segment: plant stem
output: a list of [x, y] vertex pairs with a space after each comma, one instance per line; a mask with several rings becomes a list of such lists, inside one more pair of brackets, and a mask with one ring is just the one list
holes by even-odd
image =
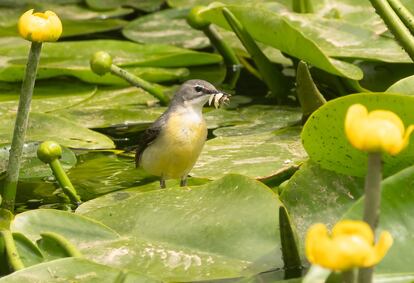
[[279, 69], [275, 66], [272, 63], [261, 50], [258, 46], [255, 41], [250, 34], [240, 22], [233, 14], [229, 9], [223, 8], [222, 12], [227, 21], [230, 26], [242, 43], [254, 61], [264, 81], [274, 97], [275, 97], [280, 105], [286, 98], [289, 91], [285, 84], [283, 75]]
[[313, 6], [311, 0], [293, 0], [292, 3], [292, 10], [297, 13], [313, 13], [314, 11]]
[[22, 86], [16, 118], [12, 141], [7, 170], [7, 174], [4, 185], [2, 207], [13, 212], [14, 210], [15, 200], [20, 167], [23, 147], [25, 139], [28, 122], [30, 107], [36, 76], [41, 51], [42, 43], [32, 42], [29, 53], [25, 76]]
[[110, 68], [110, 72], [115, 75], [124, 79], [132, 85], [143, 89], [158, 99], [163, 105], [167, 105], [169, 101], [169, 99], [165, 94], [161, 88], [142, 79], [123, 69], [113, 64], [112, 64]]
[[10, 230], [3, 230], [1, 231], [0, 232], [0, 236], [3, 238], [4, 242], [7, 259], [10, 268], [14, 271], [20, 270], [26, 268], [21, 260], [21, 259], [17, 250], [17, 248], [14, 241], [13, 236]]
[[64, 170], [59, 160], [55, 159], [49, 163], [50, 166], [56, 179], [63, 191], [69, 198], [71, 202], [78, 206], [81, 202], [81, 200], [71, 182]]
[[342, 276], [343, 280], [344, 283], [355, 283], [355, 270], [353, 269], [350, 270], [342, 272]]
[[404, 22], [405, 26], [410, 30], [413, 35], [414, 33], [414, 17], [412, 13], [399, 1], [401, 0], [388, 0], [388, 2], [392, 8], [396, 13], [400, 19]]
[[[381, 152], [375, 152], [373, 153], [368, 153], [368, 169], [365, 181], [364, 213], [363, 220], [368, 223], [375, 234], [375, 230], [378, 224], [380, 211], [381, 190], [380, 187], [382, 176]], [[358, 282], [361, 283], [368, 283], [372, 282], [373, 272], [373, 267], [369, 268], [359, 269]]]
[[383, 20], [386, 25], [391, 32], [410, 57], [414, 62], [414, 38], [407, 27], [404, 24], [391, 7], [389, 3], [385, 0], [370, 0], [372, 5]]
[[208, 37], [211, 43], [217, 50], [222, 56], [225, 63], [228, 67], [233, 68], [233, 66], [239, 67], [240, 63], [240, 62], [233, 49], [225, 42], [221, 36], [214, 27], [214, 26], [210, 24], [205, 28], [203, 30], [204, 34]]

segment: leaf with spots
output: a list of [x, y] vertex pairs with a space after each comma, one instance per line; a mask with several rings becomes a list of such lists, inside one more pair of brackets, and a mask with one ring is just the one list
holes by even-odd
[[[332, 100], [325, 104], [311, 115], [304, 127], [302, 134], [302, 139], [304, 147], [311, 159], [322, 167], [326, 169], [353, 176], [365, 176], [367, 165], [367, 153], [358, 150], [351, 146], [345, 135], [344, 126], [344, 121], [347, 109], [353, 104], [358, 103], [365, 105], [369, 111], [377, 109], [389, 110], [395, 112], [402, 120], [406, 127], [414, 122], [414, 113], [411, 108], [414, 102], [414, 97], [403, 95], [397, 95], [385, 93], [362, 93], [347, 96]], [[394, 157], [383, 153], [383, 174], [387, 176], [391, 175], [410, 165], [414, 164], [414, 144], [412, 141], [408, 147], [399, 154]]]

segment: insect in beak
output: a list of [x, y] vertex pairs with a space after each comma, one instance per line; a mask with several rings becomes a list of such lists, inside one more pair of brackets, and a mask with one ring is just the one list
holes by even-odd
[[232, 95], [222, 92], [218, 92], [210, 95], [208, 103], [209, 106], [211, 106], [213, 102], [215, 109], [219, 108], [219, 106], [229, 102], [230, 99], [228, 98]]

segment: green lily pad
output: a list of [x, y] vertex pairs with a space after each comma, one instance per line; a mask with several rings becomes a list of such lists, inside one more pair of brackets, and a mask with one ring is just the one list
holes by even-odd
[[160, 9], [162, 4], [163, 4], [164, 0], [138, 0], [140, 1], [134, 0], [86, 0], [86, 4], [93, 9], [100, 10], [110, 10], [122, 6], [132, 7], [139, 10], [147, 12], [153, 12]]
[[303, 244], [307, 230], [312, 224], [320, 222], [332, 227], [342, 216], [359, 198], [363, 193], [363, 179], [340, 174], [322, 168], [313, 162], [309, 161], [302, 165], [283, 188], [280, 197], [290, 214], [292, 222], [298, 233], [302, 256], [304, 253], [304, 248]]
[[[112, 193], [82, 204], [77, 210], [77, 213], [93, 218], [109, 226], [128, 239], [100, 249], [83, 249], [82, 253], [95, 260], [116, 266], [140, 271], [144, 269], [146, 275], [165, 281], [191, 281], [235, 277], [267, 270], [282, 265], [278, 228], [278, 209], [281, 204], [275, 194], [261, 183], [240, 175], [228, 175], [219, 180], [201, 186], [189, 188], [176, 187], [142, 193], [137, 191], [124, 191]], [[114, 247], [118, 251], [115, 256]]]
[[12, 232], [18, 232], [23, 234], [32, 241], [35, 242], [41, 238], [40, 234], [44, 232], [55, 232], [67, 238], [74, 245], [82, 245], [94, 246], [98, 245], [102, 242], [119, 239], [120, 236], [113, 230], [99, 222], [89, 218], [69, 212], [47, 209], [39, 209], [25, 212], [16, 215], [11, 225]]
[[45, 282], [56, 283], [62, 282], [109, 283], [113, 283], [122, 278], [122, 282], [129, 283], [154, 283], [160, 281], [153, 280], [132, 272], [124, 272], [124, 271], [99, 264], [93, 262], [82, 258], [64, 258], [39, 264], [13, 273], [7, 276], [0, 278], [0, 282], [17, 283]]
[[[381, 214], [379, 222], [378, 232], [385, 230], [389, 231], [392, 235], [394, 239], [393, 244], [388, 253], [380, 263], [374, 268], [378, 272], [397, 273], [408, 272], [412, 272], [412, 254], [414, 253], [412, 243], [414, 239], [414, 222], [412, 216], [414, 212], [414, 208], [413, 204], [414, 194], [413, 186], [414, 180], [414, 167], [409, 167], [396, 174], [385, 179], [381, 185]], [[361, 198], [342, 218], [360, 219], [363, 211], [363, 198]]]
[[210, 45], [209, 41], [202, 31], [195, 30], [188, 25], [185, 19], [190, 9], [168, 9], [159, 12], [140, 17], [125, 26], [122, 32], [124, 36], [131, 40], [141, 43], [169, 44], [181, 47], [193, 49], [199, 49], [204, 48]]
[[414, 93], [414, 74], [413, 76], [407, 77], [401, 80], [400, 80], [389, 87], [386, 91], [386, 92], [391, 93], [396, 93], [400, 94], [413, 95]]
[[[36, 86], [34, 90], [31, 106], [31, 111], [40, 112], [47, 112], [59, 109], [70, 107], [77, 104], [82, 101], [91, 97], [97, 90], [96, 86], [72, 80], [64, 80], [44, 81], [40, 80], [36, 82]], [[15, 113], [17, 112], [18, 102], [21, 90], [21, 84], [16, 84], [0, 82], [0, 114]]]
[[[190, 8], [197, 5], [201, 5], [204, 6], [217, 1], [211, 0], [167, 0], [168, 5], [171, 7], [185, 7]], [[252, 3], [271, 2], [275, 0], [247, 0], [242, 3]], [[222, 0], [221, 3], [232, 4], [240, 3], [239, 1], [235, 0]]]
[[353, 23], [349, 23], [342, 20], [321, 18], [319, 15], [307, 14], [301, 14], [286, 12], [282, 16], [312, 40], [330, 57], [351, 58], [356, 58], [368, 60], [374, 60], [386, 62], [401, 63], [410, 63], [412, 62], [408, 55], [404, 52], [396, 41], [388, 37], [378, 35], [373, 31], [362, 27]]
[[239, 112], [240, 117], [243, 122], [239, 123], [234, 126], [228, 127], [224, 127], [217, 129], [213, 132], [215, 136], [236, 136], [249, 135], [277, 130], [291, 125], [296, 124], [300, 121], [302, 114], [301, 110], [298, 108], [269, 106], [261, 105], [254, 105], [252, 106], [244, 107]]
[[[75, 148], [96, 149], [103, 149], [114, 148], [114, 144], [111, 139], [104, 135], [90, 130], [69, 120], [50, 114], [31, 112], [30, 114], [26, 141], [36, 141], [53, 140], [64, 146]], [[8, 144], [10, 143], [14, 127], [15, 115], [8, 114], [3, 116], [0, 122], [0, 144]]]
[[[328, 57], [328, 54], [321, 49], [314, 40], [309, 37], [300, 29], [294, 25], [285, 17], [277, 14], [271, 11], [264, 5], [257, 4], [255, 5], [245, 5], [241, 6], [235, 5], [230, 5], [226, 6], [237, 18], [242, 23], [246, 29], [256, 40], [274, 47], [288, 54], [310, 63], [328, 72], [353, 79], [357, 80], [361, 79], [363, 75], [361, 70], [354, 65]], [[211, 6], [202, 12], [202, 16], [208, 20], [225, 28], [230, 29], [221, 12], [222, 6]]]
[[[20, 170], [19, 177], [20, 180], [24, 179], [41, 178], [45, 177], [52, 176], [52, 172], [49, 166], [41, 161], [37, 157], [37, 149], [40, 143], [28, 143], [24, 145], [23, 151], [22, 162], [20, 166]], [[62, 147], [62, 156], [60, 162], [65, 170], [68, 170], [74, 166], [77, 162], [75, 154], [70, 150], [65, 147]], [[0, 147], [0, 172], [6, 171], [9, 155], [10, 146]]]
[[155, 179], [139, 169], [135, 168], [135, 163], [133, 159], [124, 157], [107, 152], [92, 152], [79, 156], [79, 162], [77, 166], [68, 171], [68, 175], [83, 201], [95, 198], [106, 193], [141, 185], [152, 181]]
[[21, 233], [15, 233], [17, 232], [13, 233], [13, 237], [16, 247], [18, 253], [25, 267], [27, 267], [40, 263], [44, 261], [44, 258], [42, 253], [36, 245], [25, 236]]
[[[184, 69], [173, 70], [169, 72], [165, 69], [158, 73], [156, 68], [178, 68], [190, 66], [196, 66], [213, 64], [221, 62], [221, 56], [214, 54], [193, 51], [171, 46], [163, 45], [142, 45], [126, 41], [114, 40], [84, 40], [86, 41], [61, 42], [45, 44], [42, 50], [41, 59], [38, 74], [39, 78], [45, 78], [63, 75], [67, 75], [76, 76], [85, 81], [96, 82], [103, 82], [112, 76], [112, 84], [114, 79], [112, 75], [107, 75], [107, 77], [99, 77], [90, 70], [89, 63], [90, 57], [97, 51], [103, 50], [109, 53], [113, 56], [115, 64], [125, 67], [127, 66], [131, 67], [133, 72], [141, 76], [145, 79], [151, 78], [152, 81], [164, 81], [172, 78], [181, 78], [188, 75], [188, 71]], [[26, 65], [29, 43], [21, 39], [15, 38], [0, 38], [0, 59], [3, 63], [0, 69], [0, 80], [7, 81], [18, 81], [22, 80], [25, 65]], [[137, 67], [152, 67], [140, 71]], [[147, 76], [141, 75], [147, 72]]]
[[[304, 147], [312, 160], [319, 164], [322, 168], [353, 176], [363, 176], [366, 174], [367, 162], [367, 153], [358, 150], [351, 146], [345, 135], [344, 128], [344, 121], [347, 109], [353, 104], [358, 103], [365, 105], [369, 111], [376, 109], [383, 109], [395, 112], [402, 120], [406, 126], [414, 122], [414, 114], [411, 108], [414, 102], [414, 97], [403, 95], [397, 95], [385, 93], [362, 93], [360, 94], [350, 95], [329, 101], [311, 115], [304, 127], [302, 134], [302, 139]], [[384, 164], [383, 172], [384, 176], [389, 176], [414, 163], [414, 144], [411, 142], [409, 146], [399, 154], [394, 157], [383, 153], [383, 160]]]
[[221, 136], [207, 141], [205, 146], [197, 162], [190, 175], [199, 178], [216, 179], [226, 174], [232, 173], [243, 174], [250, 177], [258, 179], [264, 179], [269, 178], [285, 171], [303, 161], [307, 156], [299, 140], [300, 128], [285, 128], [274, 133], [270, 132], [252, 135], [234, 136]]

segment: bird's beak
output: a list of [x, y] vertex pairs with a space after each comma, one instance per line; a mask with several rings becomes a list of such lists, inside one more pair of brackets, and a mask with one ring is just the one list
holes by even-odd
[[213, 102], [214, 103], [214, 107], [217, 109], [219, 106], [229, 102], [230, 98], [231, 95], [227, 93], [220, 91], [217, 92], [212, 94], [211, 94], [209, 98], [208, 105], [211, 106]]

